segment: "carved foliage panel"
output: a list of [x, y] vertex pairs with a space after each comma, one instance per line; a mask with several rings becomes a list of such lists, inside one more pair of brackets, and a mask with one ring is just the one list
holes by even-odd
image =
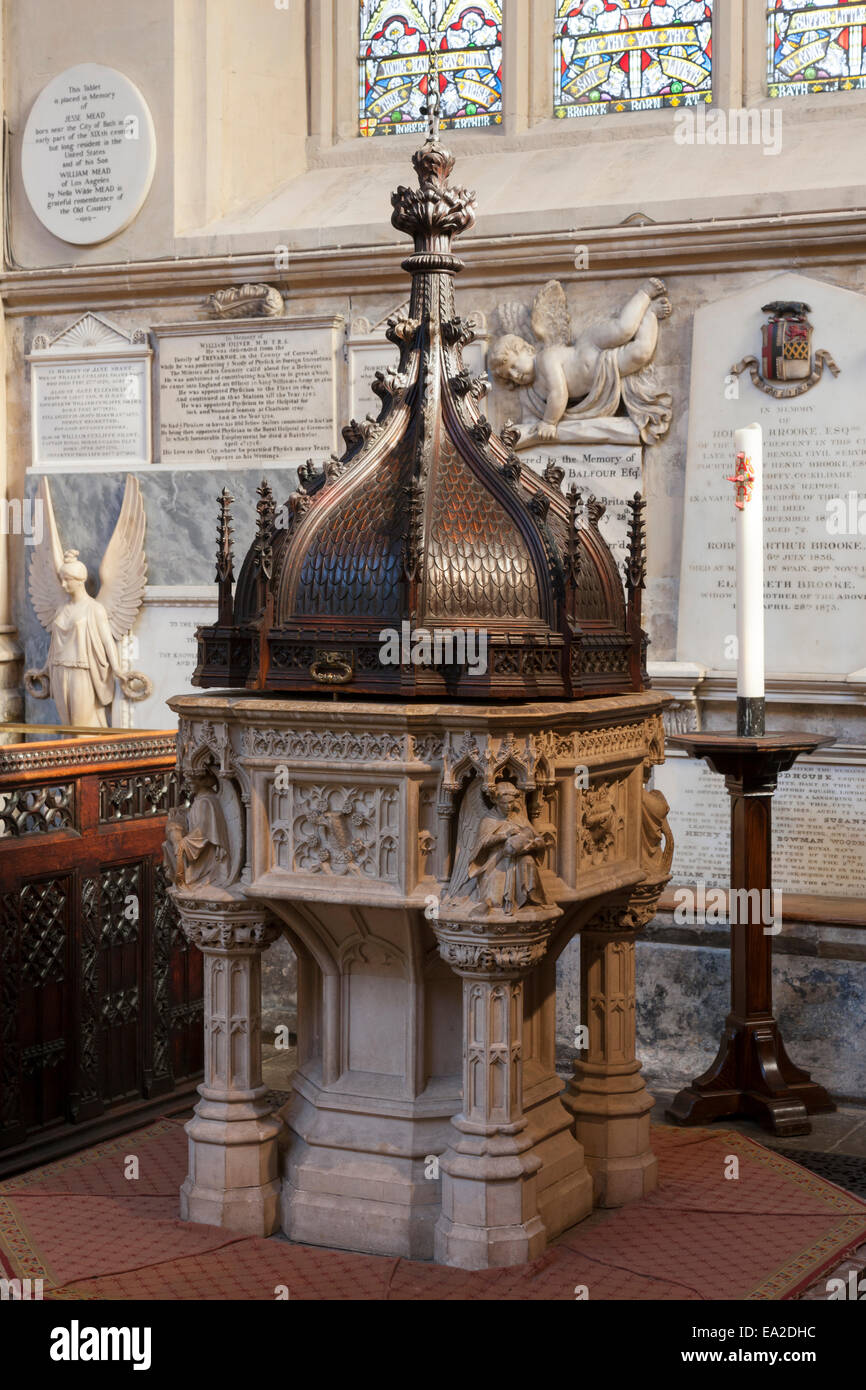
[[[244, 730], [242, 742], [244, 755], [257, 758], [261, 757], [297, 760], [319, 760], [335, 758], [346, 761], [371, 762], [402, 760], [407, 756], [406, 735], [367, 730], [283, 729], [248, 728]], [[441, 736], [437, 742], [441, 752]]]
[[623, 863], [628, 853], [628, 783], [626, 778], [598, 778], [578, 792], [578, 869], [586, 872]]
[[397, 883], [400, 877], [400, 793], [397, 784], [351, 783], [294, 781], [285, 789], [279, 789], [276, 782], [272, 791], [270, 821], [273, 840], [275, 865], [293, 872], [343, 877], [351, 876]]
[[123, 776], [99, 779], [99, 823], [143, 818], [165, 814], [172, 809], [189, 804], [188, 790], [181, 775], [175, 770], [154, 773], [150, 772], [133, 773]]

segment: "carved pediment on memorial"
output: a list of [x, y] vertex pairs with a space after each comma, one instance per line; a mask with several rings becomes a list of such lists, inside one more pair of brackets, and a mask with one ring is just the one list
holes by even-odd
[[563, 495], [560, 469], [541, 477], [522, 467], [515, 450], [516, 430], [495, 434], [483, 411], [487, 379], [466, 369], [462, 354], [474, 331], [455, 311], [453, 283], [463, 264], [452, 251], [452, 238], [475, 223], [475, 194], [447, 183], [455, 160], [432, 131], [413, 159], [419, 186], [398, 188], [392, 195], [392, 224], [413, 237], [414, 251], [403, 264], [413, 283], [406, 315], [389, 321], [386, 337], [400, 350], [398, 366], [377, 373], [372, 387], [382, 403], [378, 415], [345, 425], [343, 455], [299, 468], [299, 488], [279, 506], [266, 482], [259, 488], [258, 525], [234, 591], [230, 499], [225, 490], [220, 503], [218, 542], [219, 622], [198, 632], [199, 660], [195, 685], [299, 693], [330, 690], [352, 697], [362, 693], [401, 698], [564, 698], [622, 693], [645, 687], [645, 638], [640, 626], [640, 599], [644, 581], [643, 503], [635, 497], [625, 595], [614, 558], [598, 530], [604, 506], [573, 488]]

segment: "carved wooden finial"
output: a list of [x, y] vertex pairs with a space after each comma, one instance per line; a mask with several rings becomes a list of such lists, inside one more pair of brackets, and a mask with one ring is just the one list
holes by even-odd
[[233, 534], [231, 516], [231, 506], [235, 500], [226, 487], [222, 488], [219, 499], [219, 508], [217, 538], [216, 575], [218, 587], [218, 621], [220, 625], [231, 625], [233, 620], [232, 585], [234, 576], [233, 567]]
[[595, 495], [591, 494], [587, 501], [587, 514], [590, 524], [594, 529], [598, 530], [600, 521], [606, 510], [606, 505], [597, 499]]
[[628, 503], [629, 517], [629, 555], [624, 567], [627, 595], [627, 627], [631, 640], [631, 648], [629, 660], [631, 680], [635, 689], [641, 688], [646, 679], [645, 664], [646, 636], [642, 629], [642, 592], [645, 586], [646, 574], [645, 514], [646, 502], [638, 491]]
[[267, 481], [264, 477], [257, 491], [259, 499], [257, 506], [257, 523], [255, 545], [255, 554], [260, 575], [265, 582], [269, 581], [272, 574], [273, 552], [273, 537], [276, 511], [273, 493]]
[[635, 590], [645, 588], [646, 574], [645, 513], [646, 503], [640, 493], [636, 492], [628, 502], [629, 520], [628, 536], [629, 540], [629, 556], [624, 568], [627, 588], [630, 594]]

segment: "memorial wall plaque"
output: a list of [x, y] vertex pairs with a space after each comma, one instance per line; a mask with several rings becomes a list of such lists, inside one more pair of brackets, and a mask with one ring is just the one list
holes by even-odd
[[[866, 899], [866, 752], [859, 750], [860, 761], [841, 762], [837, 754], [823, 753], [797, 761], [791, 770], [781, 775], [773, 802], [773, 885], [782, 892]], [[707, 888], [730, 886], [730, 799], [723, 780], [703, 763], [669, 748], [665, 764], [654, 769], [654, 785], [664, 793], [671, 805], [669, 820], [675, 845], [672, 873], [674, 884], [693, 885], [702, 881]]]
[[336, 360], [344, 322], [339, 316], [323, 315], [291, 319], [251, 319], [212, 323], [163, 324], [152, 327], [158, 344], [160, 462], [176, 467], [203, 466], [230, 467], [296, 465], [311, 457], [318, 463], [337, 447], [337, 385]]
[[[757, 420], [763, 428], [764, 446], [766, 667], [769, 673], [849, 674], [866, 664], [866, 506], [866, 417], [863, 398], [866, 379], [866, 297], [798, 274], [784, 274], [697, 310], [694, 322], [677, 656], [717, 671], [735, 671], [737, 659], [730, 635], [735, 634], [735, 510], [732, 504], [733, 430]], [[753, 383], [748, 369], [733, 377], [731, 367], [751, 355], [761, 363], [762, 326], [769, 319], [761, 307], [775, 301], [805, 302], [810, 308], [812, 362], [818, 370], [821, 350], [830, 353], [841, 371], [837, 377], [826, 366], [817, 383], [797, 395], [778, 400]]]
[[521, 451], [518, 456], [521, 463], [541, 473], [549, 462], [566, 471], [561, 486], [566, 491], [574, 484], [581, 493], [585, 503], [591, 494], [605, 505], [606, 510], [598, 528], [620, 563], [626, 558], [628, 545], [628, 516], [626, 503], [637, 492], [645, 493], [640, 447], [612, 445], [559, 446], [546, 450], [542, 447]]
[[196, 627], [214, 622], [216, 615], [216, 586], [159, 586], [147, 585], [141, 613], [133, 633], [123, 641], [121, 655], [131, 668], [142, 670], [153, 681], [153, 691], [146, 700], [134, 702], [125, 699], [118, 686], [112, 712], [113, 725], [143, 729], [165, 729], [177, 727], [177, 716], [168, 708], [167, 700], [180, 693], [192, 693], [191, 678], [197, 664]]
[[33, 104], [24, 130], [21, 155], [22, 178], [27, 197], [38, 219], [56, 238], [77, 245], [93, 245], [116, 235], [134, 219], [148, 194], [155, 168], [156, 142], [152, 116], [140, 91], [127, 77], [111, 68], [89, 62], [65, 70], [45, 86]]
[[143, 328], [128, 334], [96, 314], [88, 313], [53, 338], [37, 334], [26, 360], [31, 364], [31, 411], [32, 467], [46, 471], [90, 466], [133, 468], [151, 463], [151, 350]]

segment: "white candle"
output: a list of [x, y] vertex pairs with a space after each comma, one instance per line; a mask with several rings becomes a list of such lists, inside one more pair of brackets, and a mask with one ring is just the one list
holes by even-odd
[[733, 477], [735, 493], [737, 552], [737, 626], [738, 648], [737, 695], [742, 699], [764, 698], [764, 606], [762, 465], [762, 429], [757, 423], [734, 432], [735, 468]]

